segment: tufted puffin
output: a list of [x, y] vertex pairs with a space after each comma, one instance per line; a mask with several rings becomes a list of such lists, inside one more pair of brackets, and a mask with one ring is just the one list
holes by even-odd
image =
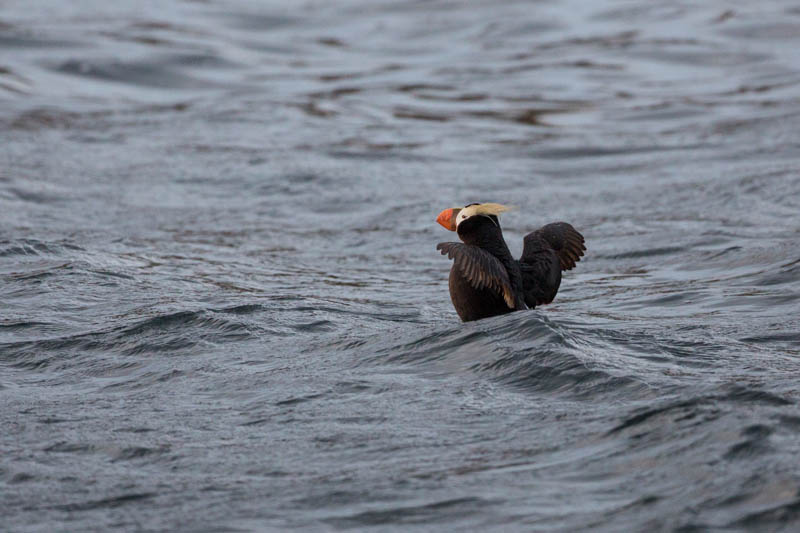
[[513, 258], [503, 237], [498, 215], [511, 208], [495, 203], [473, 203], [461, 208], [444, 209], [435, 220], [448, 230], [457, 232], [461, 242], [446, 242], [437, 244], [437, 249], [454, 261], [449, 278], [449, 288], [452, 302], [460, 318], [466, 322], [535, 307], [552, 302], [560, 286], [562, 271], [572, 269], [586, 250], [584, 237], [568, 223], [560, 222], [548, 224], [525, 236], [522, 255], [518, 261]]

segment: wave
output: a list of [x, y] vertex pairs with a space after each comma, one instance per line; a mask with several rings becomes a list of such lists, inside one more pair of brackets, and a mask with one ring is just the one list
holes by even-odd
[[4, 363], [15, 368], [35, 370], [64, 371], [81, 365], [83, 372], [92, 375], [109, 375], [141, 365], [141, 359], [126, 360], [125, 356], [140, 356], [151, 358], [161, 355], [177, 356], [188, 353], [202, 343], [222, 343], [252, 338], [258, 334], [253, 325], [219, 313], [201, 310], [165, 313], [124, 325], [82, 333], [42, 339], [0, 343]]
[[603, 395], [626, 396], [632, 399], [652, 395], [652, 385], [648, 383], [648, 368], [625, 368], [632, 356], [630, 347], [627, 355], [620, 354], [622, 345], [614, 346], [599, 328], [585, 324], [558, 323], [535, 310], [507, 315], [433, 331], [411, 340], [401, 338], [409, 335], [405, 330], [393, 341], [363, 344], [358, 348], [372, 352], [361, 360], [361, 364], [413, 367], [423, 374], [437, 377], [470, 374], [477, 380], [490, 380], [515, 389], [540, 394], [562, 394], [578, 399], [591, 399]]

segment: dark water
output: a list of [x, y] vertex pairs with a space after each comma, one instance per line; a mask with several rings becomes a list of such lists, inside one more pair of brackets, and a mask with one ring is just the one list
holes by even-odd
[[[798, 531], [800, 523], [800, 10], [795, 2], [441, 2], [53, 1], [3, 0], [0, 7], [0, 530], [255, 531], [360, 529], [382, 531]], [[432, 221], [441, 209], [474, 201], [497, 201], [520, 206], [503, 220], [511, 249], [519, 253], [523, 234], [549, 221], [568, 220], [586, 235], [588, 252], [550, 307], [461, 325], [446, 293], [449, 263], [433, 249], [451, 236]]]

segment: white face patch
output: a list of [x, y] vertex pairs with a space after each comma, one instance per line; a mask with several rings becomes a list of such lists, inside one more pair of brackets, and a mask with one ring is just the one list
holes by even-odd
[[469, 212], [471, 208], [463, 208], [465, 209], [461, 209], [461, 210], [457, 216], [456, 221], [456, 228], [457, 228], [459, 224], [471, 216], [473, 215]]
[[491, 219], [490, 215], [494, 215], [496, 216], [503, 212], [511, 210], [511, 208], [500, 204], [492, 203], [488, 203], [484, 204], [475, 204], [461, 209], [456, 218], [456, 229], [460, 223], [473, 216], [485, 216], [490, 219], [493, 223], [497, 224]]

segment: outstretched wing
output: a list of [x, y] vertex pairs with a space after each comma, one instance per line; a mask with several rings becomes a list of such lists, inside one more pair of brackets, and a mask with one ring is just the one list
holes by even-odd
[[454, 260], [454, 264], [464, 276], [472, 287], [479, 290], [487, 288], [502, 296], [510, 310], [515, 308], [515, 299], [507, 271], [497, 258], [479, 247], [455, 242], [446, 242], [437, 244], [437, 250]]
[[520, 269], [522, 275], [524, 296], [526, 304], [531, 307], [552, 302], [560, 286], [561, 276], [561, 271], [573, 269], [586, 249], [584, 243], [584, 237], [569, 224], [562, 222], [548, 224], [524, 237], [524, 246], [522, 255], [519, 261]]
[[527, 262], [548, 246], [555, 252], [559, 260], [561, 270], [571, 270], [585, 253], [585, 238], [569, 224], [564, 222], [557, 222], [548, 224], [529, 234], [524, 239], [524, 245], [521, 262]]

